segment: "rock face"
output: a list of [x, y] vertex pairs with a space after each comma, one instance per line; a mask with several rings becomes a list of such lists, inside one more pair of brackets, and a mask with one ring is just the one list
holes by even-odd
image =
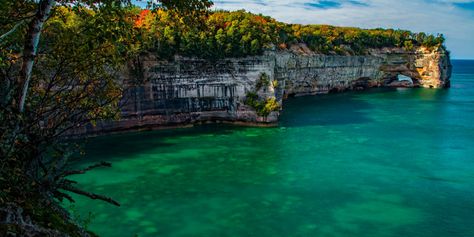
[[[175, 57], [174, 61], [160, 61], [152, 55], [141, 56], [138, 60], [128, 65], [122, 74], [122, 79], [127, 89], [122, 100], [122, 119], [118, 121], [104, 121], [94, 127], [90, 125], [80, 129], [76, 133], [85, 134], [102, 133], [125, 130], [132, 130], [171, 126], [177, 126], [202, 122], [217, 122], [221, 121], [250, 124], [273, 124], [277, 122], [279, 113], [277, 109], [268, 113], [259, 112], [265, 108], [265, 102], [273, 99], [280, 103], [288, 96], [297, 96], [321, 94], [349, 90], [360, 90], [372, 87], [391, 86], [438, 88], [446, 88], [450, 86], [451, 65], [448, 52], [442, 48], [431, 50], [424, 48], [408, 51], [398, 48], [371, 49], [367, 55], [359, 56], [323, 55], [312, 52], [303, 45], [297, 45], [286, 51], [268, 51], [262, 56], [226, 59], [215, 62], [192, 58]], [[399, 75], [410, 77], [413, 83], [398, 81]], [[257, 107], [254, 103], [249, 103], [249, 98], [259, 102]]]

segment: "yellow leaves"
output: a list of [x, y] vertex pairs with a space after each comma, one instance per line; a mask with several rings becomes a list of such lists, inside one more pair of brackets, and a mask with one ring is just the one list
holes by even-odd
[[268, 99], [267, 98], [264, 109], [266, 113], [267, 112], [270, 113], [270, 112], [279, 110], [281, 106], [280, 105], [277, 101], [276, 98], [272, 97]]

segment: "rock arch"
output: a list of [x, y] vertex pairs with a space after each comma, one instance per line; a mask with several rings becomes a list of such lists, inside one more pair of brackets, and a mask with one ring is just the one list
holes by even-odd
[[415, 76], [414, 77], [412, 73], [396, 72], [389, 76], [385, 81], [384, 85], [390, 87], [418, 87], [420, 84], [419, 78]]

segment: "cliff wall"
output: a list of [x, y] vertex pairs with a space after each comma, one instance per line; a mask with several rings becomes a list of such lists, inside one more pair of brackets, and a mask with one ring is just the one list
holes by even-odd
[[[126, 66], [121, 76], [126, 89], [122, 102], [122, 117], [120, 121], [107, 121], [81, 128], [78, 132], [89, 134], [146, 128], [183, 125], [204, 122], [223, 121], [250, 124], [271, 124], [278, 121], [279, 108], [275, 103], [279, 104], [288, 96], [312, 95], [349, 90], [361, 90], [366, 88], [383, 86], [400, 87], [446, 88], [450, 86], [451, 65], [448, 52], [441, 48], [430, 50], [422, 47], [410, 52], [398, 48], [371, 49], [368, 55], [359, 56], [322, 55], [311, 52], [305, 45], [297, 45], [286, 51], [268, 51], [262, 56], [226, 59], [213, 62], [200, 59], [176, 57], [174, 61], [162, 61], [150, 54], [142, 57]], [[400, 80], [400, 74], [412, 80]]]

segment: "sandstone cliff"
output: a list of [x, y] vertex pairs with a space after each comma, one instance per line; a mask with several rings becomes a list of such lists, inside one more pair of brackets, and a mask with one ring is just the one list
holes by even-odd
[[[281, 104], [282, 100], [288, 96], [312, 95], [349, 90], [359, 90], [379, 86], [442, 88], [450, 87], [451, 66], [448, 52], [442, 48], [433, 49], [419, 48], [413, 51], [406, 51], [400, 48], [371, 49], [367, 55], [361, 56], [323, 55], [312, 52], [303, 45], [295, 45], [288, 51], [268, 51], [262, 56], [226, 59], [215, 62], [192, 58], [175, 57], [174, 61], [162, 61], [150, 54], [142, 56], [134, 62], [128, 65], [122, 74], [122, 79], [127, 88], [122, 101], [122, 119], [118, 121], [104, 121], [95, 126], [87, 126], [76, 132], [87, 134], [146, 128], [183, 125], [211, 121], [241, 122], [248, 124], [271, 124], [278, 121], [279, 109], [274, 102]], [[411, 81], [398, 81], [399, 75], [410, 77]]]

